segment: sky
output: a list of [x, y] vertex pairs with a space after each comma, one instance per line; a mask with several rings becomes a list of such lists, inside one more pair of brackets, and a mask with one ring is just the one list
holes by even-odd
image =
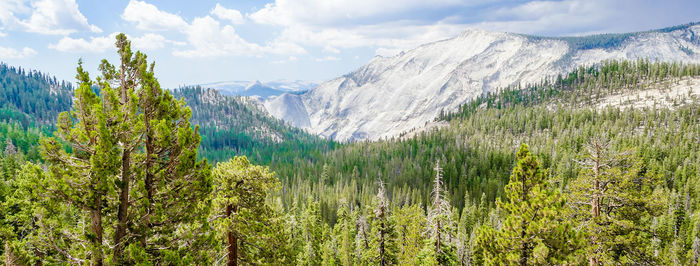
[[549, 36], [575, 36], [592, 34], [641, 31], [700, 21], [700, 1], [696, 0], [572, 0], [550, 1], [466, 0], [209, 0], [186, 1], [168, 0], [84, 0], [0, 0], [0, 62], [40, 71], [73, 83], [78, 60], [82, 58], [86, 69], [94, 75], [101, 58], [116, 63], [115, 35], [123, 31], [130, 38], [133, 47], [146, 53], [149, 60], [156, 61], [156, 75], [163, 87], [172, 88], [184, 85], [237, 80], [255, 80], [268, 81], [281, 79], [323, 81], [345, 74], [365, 64], [375, 56], [390, 56], [421, 44], [453, 37], [469, 28]]

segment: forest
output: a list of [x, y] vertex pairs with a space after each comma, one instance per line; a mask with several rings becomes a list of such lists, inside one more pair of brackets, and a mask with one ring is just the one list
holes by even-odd
[[518, 84], [478, 98], [435, 119], [446, 126], [374, 142], [337, 143], [318, 138], [262, 114], [256, 105], [193, 86], [170, 91], [159, 86], [153, 63], [142, 52], [133, 52], [125, 34], [115, 37], [120, 63], [100, 62], [97, 76], [89, 73], [78, 62], [75, 86], [42, 75], [1, 65], [4, 95], [0, 118], [0, 256], [6, 265], [80, 264], [101, 265], [505, 265], [579, 264], [696, 265], [700, 259], [700, 100], [696, 95], [666, 99], [672, 105], [644, 107], [597, 106], [605, 97], [652, 89], [666, 91], [700, 76], [700, 65], [649, 61], [606, 61], [532, 84]]

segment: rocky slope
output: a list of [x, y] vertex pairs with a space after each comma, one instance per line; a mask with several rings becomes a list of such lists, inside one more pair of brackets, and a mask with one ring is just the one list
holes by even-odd
[[442, 110], [449, 111], [461, 104], [480, 95], [511, 84], [538, 82], [543, 78], [566, 72], [578, 66], [594, 64], [606, 59], [626, 59], [647, 58], [652, 60], [671, 61], [700, 62], [700, 24], [689, 24], [660, 30], [635, 33], [556, 38], [529, 36], [519, 34], [495, 32], [471, 29], [454, 38], [427, 44], [391, 57], [376, 57], [366, 65], [351, 73], [324, 83], [300, 95], [287, 94], [267, 99], [264, 105], [272, 115], [325, 137], [341, 141], [371, 139], [396, 136], [401, 133], [424, 125], [435, 118]]

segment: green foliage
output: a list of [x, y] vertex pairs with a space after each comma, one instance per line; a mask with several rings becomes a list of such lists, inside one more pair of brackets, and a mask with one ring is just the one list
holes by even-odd
[[351, 213], [346, 204], [341, 204], [337, 214], [338, 220], [333, 229], [333, 239], [335, 239], [337, 255], [339, 261], [339, 265], [352, 265], [355, 260], [355, 237], [357, 233], [356, 230], [354, 213]]
[[[101, 76], [94, 82], [79, 62], [76, 76], [80, 83], [74, 93], [74, 103], [71, 111], [58, 115], [55, 136], [41, 140], [42, 157], [48, 165], [48, 170], [28, 170], [34, 185], [27, 188], [17, 187], [15, 191], [32, 191], [25, 195], [30, 202], [41, 202], [44, 210], [36, 212], [42, 222], [33, 224], [31, 233], [41, 237], [29, 239], [28, 249], [16, 251], [16, 254], [30, 254], [28, 260], [51, 259], [60, 262], [120, 263], [130, 260], [134, 263], [147, 261], [173, 264], [203, 261], [199, 251], [202, 243], [194, 232], [205, 226], [208, 204], [204, 200], [211, 189], [208, 164], [197, 160], [198, 133], [189, 124], [190, 111], [183, 102], [174, 100], [167, 91], [163, 92], [153, 75], [153, 65], [148, 68], [144, 54], [130, 52], [130, 44], [123, 35], [117, 35], [117, 47], [122, 61], [119, 70], [104, 60], [100, 66]], [[127, 246], [132, 258], [121, 256], [120, 251]], [[112, 89], [112, 84], [118, 84], [118, 89]], [[99, 96], [93, 87], [99, 86]]]
[[486, 226], [479, 229], [477, 242], [482, 248], [485, 264], [492, 265], [517, 264], [521, 265], [538, 264], [575, 264], [575, 254], [578, 249], [578, 234], [565, 215], [565, 203], [563, 198], [559, 193], [548, 189], [545, 174], [536, 158], [529, 151], [527, 145], [522, 144], [517, 154], [518, 160], [506, 189], [507, 202], [496, 201], [499, 208], [503, 210], [506, 216], [501, 229]]
[[437, 161], [435, 170], [436, 174], [434, 181], [432, 193], [432, 203], [428, 211], [427, 222], [427, 237], [424, 243], [424, 247], [417, 259], [419, 264], [424, 265], [451, 265], [456, 263], [455, 229], [455, 221], [453, 220], [452, 207], [448, 200], [443, 193], [444, 187], [442, 176], [442, 169]]
[[[213, 170], [214, 183], [216, 188], [213, 195], [213, 219], [216, 219], [216, 232], [222, 232], [219, 242], [225, 255], [232, 251], [229, 247], [235, 247], [236, 256], [231, 258], [247, 264], [279, 264], [290, 263], [290, 256], [285, 249], [287, 241], [284, 234], [279, 233], [284, 227], [279, 218], [280, 214], [275, 212], [268, 204], [264, 204], [268, 191], [275, 189], [279, 186], [277, 178], [268, 168], [251, 164], [245, 156], [237, 156], [226, 162], [218, 163]], [[227, 241], [228, 236], [233, 238]], [[216, 256], [221, 257], [220, 253]]]
[[390, 212], [390, 206], [386, 196], [384, 186], [381, 180], [379, 180], [379, 190], [376, 196], [374, 204], [373, 215], [371, 221], [370, 240], [368, 252], [364, 257], [368, 259], [369, 263], [377, 265], [392, 265], [397, 264], [398, 245], [397, 240], [396, 222]]
[[[618, 153], [610, 150], [609, 144], [606, 140], [594, 139], [586, 145], [587, 154], [584, 160], [580, 162], [583, 168], [578, 176], [568, 187], [572, 208], [574, 212], [573, 218], [580, 224], [587, 239], [585, 248], [588, 259], [593, 264], [656, 264], [660, 262], [658, 257], [654, 256], [652, 242], [654, 238], [662, 237], [667, 240], [677, 236], [678, 230], [665, 233], [663, 229], [652, 229], [653, 220], [661, 215], [667, 193], [660, 187], [660, 178], [655, 169], [649, 169], [636, 158], [630, 158], [630, 152]], [[664, 241], [659, 248], [669, 245]], [[671, 213], [678, 218], [679, 213]], [[677, 260], [674, 264], [684, 264]], [[681, 222], [674, 226], [681, 226]]]
[[427, 223], [424, 211], [419, 205], [415, 204], [411, 205], [405, 205], [394, 212], [397, 225], [399, 247], [398, 264], [403, 265], [412, 264], [414, 261], [417, 255], [423, 247], [423, 233], [427, 227]]
[[13, 121], [21, 123], [22, 127], [26, 129], [30, 124], [39, 125], [47, 125], [55, 122], [59, 113], [70, 109], [72, 93], [73, 89], [71, 84], [63, 81], [60, 82], [55, 78], [34, 70], [31, 71], [20, 68], [11, 67], [3, 63], [0, 63], [0, 121]]
[[297, 171], [289, 166], [310, 160], [316, 160], [321, 157], [324, 152], [334, 149], [338, 144], [307, 133], [303, 130], [294, 128], [281, 120], [271, 117], [258, 105], [245, 98], [225, 96], [212, 89], [204, 89], [200, 87], [183, 87], [173, 91], [173, 95], [184, 100], [193, 110], [192, 122], [200, 126], [199, 131], [202, 137], [200, 157], [215, 161], [224, 161], [234, 156], [245, 155], [253, 162], [273, 167], [281, 178], [291, 176]]
[[[592, 262], [602, 264], [696, 264], [700, 258], [699, 190], [700, 148], [698, 99], [690, 97], [667, 108], [595, 108], [602, 97], [652, 88], [664, 89], [700, 75], [700, 67], [691, 64], [638, 61], [608, 61], [535, 84], [516, 85], [466, 103], [456, 112], [442, 112], [438, 122], [449, 125], [417, 134], [374, 142], [339, 144], [304, 133], [264, 114], [259, 106], [242, 98], [223, 97], [214, 91], [187, 87], [170, 92], [161, 89], [144, 54], [131, 52], [129, 42], [122, 36], [116, 40], [121, 62], [116, 67], [103, 60], [97, 80], [92, 80], [82, 68], [78, 72], [79, 82], [72, 111], [47, 119], [57, 122], [54, 134], [30, 105], [42, 106], [13, 88], [0, 109], [0, 144], [3, 151], [0, 168], [0, 237], [3, 260], [27, 264], [86, 264], [99, 261], [100, 252], [105, 264], [217, 264], [226, 259], [229, 235], [235, 236], [239, 262], [247, 264], [359, 265], [372, 264], [456, 264], [515, 263], [526, 257], [531, 264], [579, 264]], [[631, 150], [625, 159], [595, 176], [584, 162], [591, 162], [586, 140], [598, 138], [608, 139], [609, 151]], [[12, 80], [40, 78], [32, 95], [50, 94], [53, 81], [14, 70], [3, 74]], [[601, 194], [603, 215], [593, 216], [590, 207], [594, 194]], [[601, 46], [620, 41], [614, 37], [583, 42]], [[62, 104], [44, 106], [56, 114], [69, 109], [70, 99], [63, 110]], [[608, 183], [605, 196], [593, 185], [595, 180]], [[221, 162], [211, 173], [209, 165], [199, 157]], [[532, 152], [516, 152], [520, 143], [529, 143]], [[387, 181], [379, 197], [376, 175]], [[432, 170], [438, 160], [441, 168]]]
[[298, 254], [296, 264], [299, 265], [320, 265], [322, 261], [322, 250], [321, 248], [324, 242], [324, 227], [329, 226], [323, 222], [322, 224], [318, 203], [309, 198], [308, 203], [301, 217], [301, 224], [302, 232], [300, 236], [302, 247], [300, 254]]

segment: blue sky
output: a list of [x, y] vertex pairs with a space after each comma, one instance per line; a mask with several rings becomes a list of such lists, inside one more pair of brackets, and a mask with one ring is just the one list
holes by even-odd
[[469, 28], [552, 36], [581, 35], [600, 33], [637, 31], [671, 26], [700, 20], [700, 0], [675, 1], [626, 0], [614, 1], [592, 0], [534, 1], [478, 0], [473, 1], [453, 0], [301, 0], [185, 1], [147, 0], [143, 1], [91, 0], [0, 0], [0, 61], [16, 66], [39, 70], [73, 82], [77, 60], [82, 57], [88, 70], [94, 73], [97, 65], [103, 57], [115, 63], [114, 34], [124, 32], [131, 38], [135, 46], [156, 61], [156, 73], [162, 85], [171, 88], [181, 85], [233, 80], [262, 80], [291, 79], [323, 81], [349, 72], [364, 64], [376, 55], [388, 56], [424, 43], [452, 37]]

